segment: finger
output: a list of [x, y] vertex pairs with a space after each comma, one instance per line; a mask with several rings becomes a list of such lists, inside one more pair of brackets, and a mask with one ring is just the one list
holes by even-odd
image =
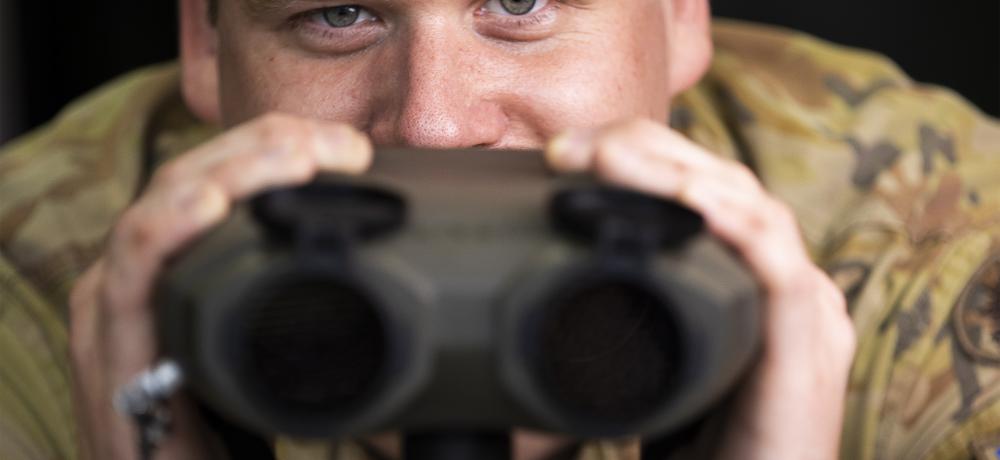
[[[117, 343], [139, 343], [152, 335], [152, 319], [146, 307], [152, 280], [164, 259], [196, 236], [225, 218], [232, 203], [264, 188], [304, 183], [321, 170], [356, 172], [367, 167], [371, 157], [371, 146], [360, 133], [345, 127], [271, 116], [238, 132], [240, 136], [227, 138], [191, 154], [211, 155], [216, 144], [221, 152], [211, 161], [190, 161], [169, 169], [139, 201], [126, 212], [115, 229], [109, 248], [108, 279], [102, 296], [112, 319], [109, 331]], [[120, 382], [137, 369], [151, 363], [153, 350], [145, 348], [108, 350], [117, 361], [110, 366], [123, 370], [115, 379]]]
[[599, 154], [597, 167], [601, 176], [616, 184], [637, 189], [650, 194], [676, 200], [702, 215], [709, 231], [738, 252], [766, 290], [773, 293], [782, 292], [792, 287], [803, 269], [812, 265], [802, 244], [796, 221], [790, 211], [782, 204], [763, 192], [759, 186], [749, 187], [724, 178], [732, 175], [717, 170], [678, 169], [675, 163], [650, 155], [620, 153], [616, 155]]
[[100, 352], [99, 308], [98, 302], [100, 289], [105, 277], [104, 273], [106, 264], [103, 258], [92, 264], [88, 269], [76, 282], [69, 295], [69, 342], [72, 402], [74, 415], [80, 428], [76, 434], [81, 453], [90, 454], [88, 458], [101, 458], [110, 457], [107, 446], [93, 442], [96, 438], [96, 427], [108, 427], [111, 422], [107, 416], [110, 400], [107, 396], [107, 382], [104, 375], [105, 363]]
[[105, 264], [104, 259], [100, 259], [90, 266], [82, 276], [78, 278], [70, 293], [68, 305], [69, 323], [69, 339], [71, 351], [75, 361], [80, 361], [81, 357], [91, 356], [96, 339], [98, 313], [97, 302], [100, 291], [99, 287], [104, 278]]
[[615, 124], [598, 130], [574, 129], [565, 132], [553, 139], [545, 149], [546, 161], [555, 172], [570, 173], [594, 170], [599, 153], [614, 156], [616, 151], [633, 151], [659, 158], [672, 164], [672, 168], [680, 173], [691, 169], [694, 174], [705, 173], [724, 181], [728, 184], [745, 191], [762, 192], [763, 188], [754, 173], [744, 165], [709, 154], [700, 146], [661, 124], [647, 120], [635, 120]]
[[750, 171], [742, 165], [720, 159], [665, 127], [659, 127], [652, 123], [635, 122], [622, 124], [599, 132], [573, 131], [551, 143], [545, 154], [553, 168], [563, 171], [591, 170], [601, 178], [612, 183], [681, 202], [699, 213], [704, 217], [711, 232], [736, 249], [768, 290], [780, 290], [792, 283], [798, 271], [811, 264], [802, 246], [796, 221], [786, 207], [769, 196]]
[[176, 185], [145, 194], [123, 214], [113, 229], [107, 252], [106, 280], [101, 287], [101, 304], [113, 320], [122, 319], [127, 321], [146, 316], [145, 306], [148, 289], [154, 272], [168, 255], [200, 232], [221, 221], [228, 213], [231, 204], [225, 192], [216, 185], [202, 181]]
[[544, 150], [545, 159], [548, 165], [557, 172], [564, 173], [576, 173], [589, 171], [593, 163], [593, 157], [595, 152], [594, 141], [597, 132], [585, 129], [572, 129], [564, 132], [550, 140]]
[[258, 118], [230, 130], [211, 141], [178, 158], [160, 169], [154, 177], [154, 187], [159, 182], [183, 182], [235, 157], [255, 156], [260, 155], [278, 157], [297, 151], [313, 152], [318, 170], [356, 173], [366, 170], [371, 161], [371, 147], [367, 137], [349, 126], [277, 113], [272, 113]]
[[[124, 216], [115, 230], [110, 249], [110, 277], [117, 283], [132, 286], [147, 278], [160, 260], [198, 233], [220, 221], [227, 214], [230, 203], [269, 187], [299, 184], [309, 180], [319, 171], [359, 172], [371, 164], [372, 146], [363, 135], [349, 127], [279, 115], [270, 115], [236, 129], [184, 156], [174, 164], [167, 164], [157, 175], [152, 187]], [[116, 304], [136, 303], [137, 299], [132, 296], [126, 299], [111, 299]]]

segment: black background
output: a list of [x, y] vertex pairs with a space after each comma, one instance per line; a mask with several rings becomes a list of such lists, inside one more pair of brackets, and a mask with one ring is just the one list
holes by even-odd
[[[176, 54], [176, 2], [169, 0], [81, 0], [69, 2], [51, 2], [35, 0], [0, 0], [0, 143], [49, 119], [68, 101], [119, 74], [139, 66], [172, 59]], [[913, 78], [954, 88], [988, 113], [1000, 115], [1000, 0], [842, 0], [824, 3], [813, 0], [713, 0], [713, 8], [718, 16], [734, 17], [794, 27], [840, 43], [873, 49], [893, 57]]]

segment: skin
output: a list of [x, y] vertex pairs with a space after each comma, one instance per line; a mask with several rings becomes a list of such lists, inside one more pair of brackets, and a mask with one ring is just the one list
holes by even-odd
[[[149, 292], [163, 260], [224, 218], [233, 203], [267, 187], [304, 183], [321, 171], [362, 173], [371, 161], [373, 146], [541, 148], [556, 172], [591, 171], [606, 181], [685, 203], [705, 216], [709, 229], [738, 253], [756, 276], [764, 292], [764, 351], [718, 441], [720, 458], [836, 458], [847, 377], [856, 341], [841, 293], [806, 254], [795, 220], [787, 207], [769, 195], [747, 168], [714, 156], [665, 126], [671, 98], [701, 78], [711, 58], [708, 0], [539, 0], [540, 9], [518, 20], [504, 16], [498, 0], [356, 0], [374, 18], [348, 29], [333, 29], [309, 10], [339, 5], [333, 0], [297, 0], [286, 5], [268, 5], [260, 0], [220, 0], [217, 22], [208, 20], [206, 0], [181, 0], [183, 88], [188, 107], [203, 120], [231, 128], [224, 134], [162, 166], [143, 195], [121, 216], [102, 256], [76, 284], [70, 300], [74, 394], [82, 455], [102, 459], [135, 459], [133, 427], [110, 406], [113, 391], [149, 366], [156, 356]], [[218, 447], [182, 397], [173, 403], [177, 430], [158, 451], [157, 459], [219, 458]], [[534, 434], [515, 434], [515, 458], [539, 458], [562, 441]]]

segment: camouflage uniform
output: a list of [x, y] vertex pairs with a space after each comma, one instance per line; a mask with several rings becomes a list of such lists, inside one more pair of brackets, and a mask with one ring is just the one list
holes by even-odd
[[[755, 170], [765, 185], [794, 209], [813, 257], [845, 291], [860, 340], [848, 394], [842, 456], [851, 459], [996, 457], [1000, 439], [1000, 128], [951, 91], [914, 84], [886, 59], [870, 53], [838, 47], [801, 34], [732, 22], [716, 23], [717, 54], [708, 77], [676, 101], [671, 124], [714, 152], [746, 163]], [[72, 105], [50, 125], [6, 147], [0, 161], [0, 459], [75, 458], [67, 355], [66, 296], [74, 279], [97, 257], [114, 218], [137, 195], [153, 166], [215, 134], [216, 129], [198, 124], [182, 106], [175, 65], [134, 72]], [[333, 447], [278, 441], [279, 458], [363, 458], [353, 442]], [[635, 458], [635, 442], [589, 442], [581, 456], [590, 459]]]

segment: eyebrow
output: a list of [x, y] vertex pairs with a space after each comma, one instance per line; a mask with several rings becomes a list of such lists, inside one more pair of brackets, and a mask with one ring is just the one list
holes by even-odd
[[330, 0], [243, 0], [242, 2], [251, 13], [256, 14], [265, 14], [286, 9], [291, 5], [300, 1], [305, 2], [317, 3]]
[[[264, 15], [286, 9], [290, 6], [298, 2], [309, 3], [328, 3], [332, 0], [242, 0], [242, 2], [249, 12], [255, 15]], [[580, 6], [588, 6], [596, 1], [594, 0], [560, 0], [562, 1]]]

